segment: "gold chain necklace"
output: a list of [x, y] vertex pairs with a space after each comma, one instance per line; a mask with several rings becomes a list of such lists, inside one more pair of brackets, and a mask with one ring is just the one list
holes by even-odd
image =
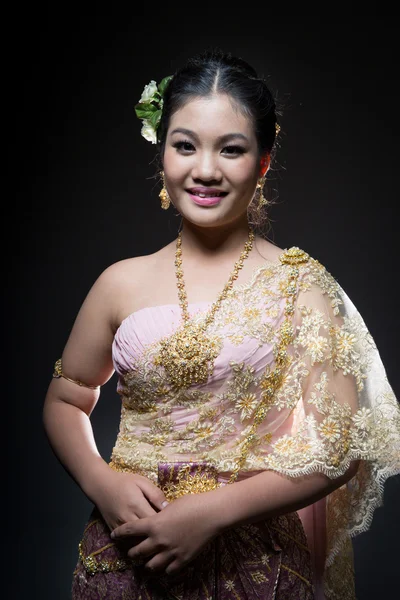
[[249, 226], [249, 235], [239, 259], [236, 263], [227, 283], [217, 299], [210, 309], [205, 319], [199, 325], [191, 322], [189, 313], [182, 268], [182, 235], [179, 231], [176, 245], [175, 262], [179, 302], [183, 319], [183, 325], [172, 335], [160, 341], [161, 350], [154, 362], [164, 367], [172, 386], [177, 389], [186, 388], [195, 383], [205, 383], [213, 372], [215, 359], [221, 351], [222, 341], [218, 336], [211, 336], [206, 334], [206, 329], [213, 319], [222, 302], [231, 290], [240, 270], [243, 266], [244, 261], [253, 247], [254, 234]]

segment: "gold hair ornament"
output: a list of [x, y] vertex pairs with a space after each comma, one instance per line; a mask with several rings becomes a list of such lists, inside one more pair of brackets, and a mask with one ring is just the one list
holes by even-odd
[[58, 378], [62, 377], [65, 379], [82, 387], [86, 387], [92, 389], [99, 389], [100, 386], [94, 386], [88, 385], [84, 383], [79, 380], [75, 380], [68, 377], [62, 372], [62, 360], [61, 358], [56, 361], [56, 362], [54, 366], [53, 378]]
[[167, 76], [158, 84], [153, 80], [145, 86], [139, 101], [135, 106], [135, 112], [137, 117], [142, 120], [143, 123], [141, 133], [144, 138], [154, 144], [157, 144], [157, 131], [161, 118], [163, 106], [163, 96], [168, 85], [173, 76]]

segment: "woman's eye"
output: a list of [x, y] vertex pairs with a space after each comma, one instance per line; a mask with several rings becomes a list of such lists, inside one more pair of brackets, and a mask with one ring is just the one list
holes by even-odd
[[185, 152], [191, 152], [195, 149], [192, 143], [191, 143], [187, 141], [179, 141], [173, 144], [173, 145], [177, 150]]
[[243, 147], [239, 146], [226, 146], [223, 150], [223, 154], [234, 155], [242, 154], [246, 151], [245, 150]]

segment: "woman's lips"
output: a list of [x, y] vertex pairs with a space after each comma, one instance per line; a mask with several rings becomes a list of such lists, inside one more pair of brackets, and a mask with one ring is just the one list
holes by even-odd
[[205, 191], [201, 191], [197, 192], [197, 190], [188, 190], [188, 193], [194, 203], [203, 206], [210, 206], [215, 205], [221, 202], [221, 200], [228, 194], [225, 192], [220, 192], [215, 190], [215, 196], [212, 195], [214, 190], [210, 191], [209, 190]]

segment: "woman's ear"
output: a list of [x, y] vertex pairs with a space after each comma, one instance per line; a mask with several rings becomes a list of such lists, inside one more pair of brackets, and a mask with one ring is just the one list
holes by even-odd
[[260, 162], [260, 177], [264, 177], [266, 174], [269, 168], [270, 164], [270, 154], [268, 153], [261, 157]]

